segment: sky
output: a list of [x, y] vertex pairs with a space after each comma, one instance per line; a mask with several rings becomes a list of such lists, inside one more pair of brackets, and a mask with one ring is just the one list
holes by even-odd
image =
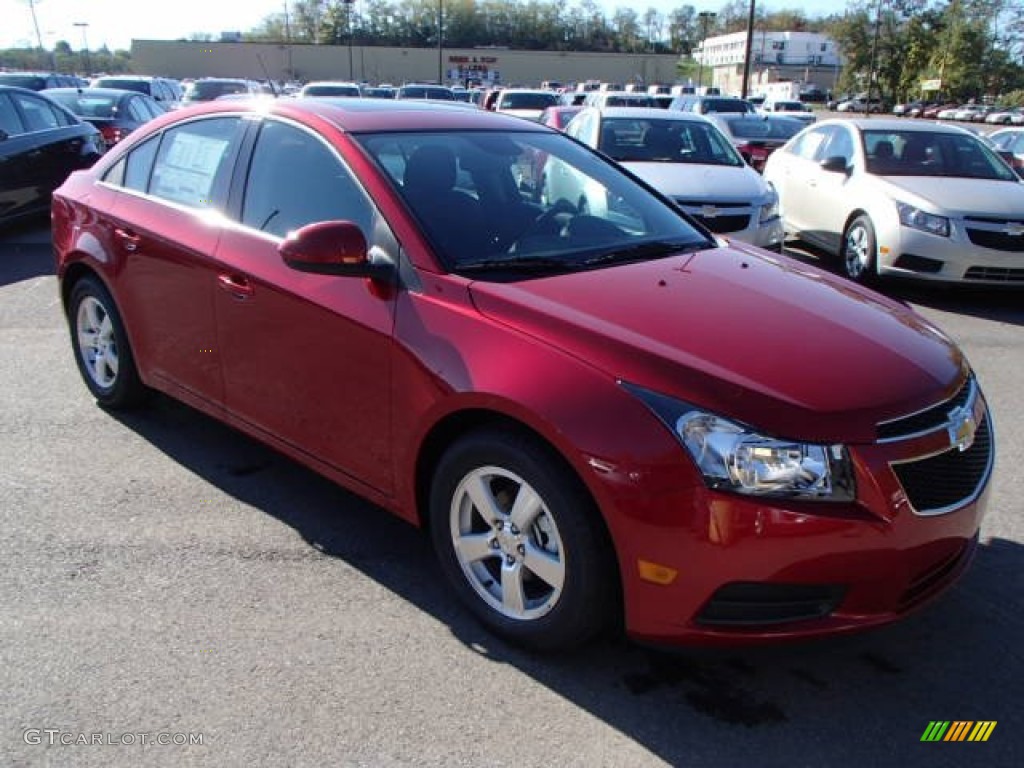
[[[221, 31], [236, 30], [246, 31], [258, 25], [268, 15], [284, 12], [284, 0], [174, 0], [168, 3], [133, 0], [35, 0], [35, 9], [44, 46], [51, 49], [58, 40], [66, 40], [74, 50], [82, 49], [86, 40], [90, 49], [96, 49], [105, 44], [112, 49], [128, 49], [132, 39], [178, 39], [201, 31], [218, 37]], [[0, 48], [36, 46], [36, 40], [29, 0], [0, 0]], [[597, 0], [610, 15], [616, 7], [627, 6], [645, 10], [652, 6], [664, 14], [681, 5], [692, 5], [699, 11], [718, 11], [724, 3], [688, 0]], [[846, 8], [846, 0], [761, 0], [757, 5], [766, 9], [801, 8], [810, 16], [839, 12]], [[75, 23], [88, 24], [83, 28]]]

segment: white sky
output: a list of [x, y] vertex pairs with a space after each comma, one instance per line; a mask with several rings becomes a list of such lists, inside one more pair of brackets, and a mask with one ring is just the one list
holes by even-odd
[[[83, 30], [92, 50], [106, 43], [111, 49], [129, 48], [131, 39], [177, 39], [198, 32], [206, 32], [218, 36], [221, 31], [230, 30], [248, 31], [268, 15], [283, 12], [284, 0], [174, 0], [156, 3], [150, 0], [35, 0], [36, 14], [44, 44], [49, 49], [57, 40], [67, 40], [75, 51], [83, 46]], [[28, 0], [0, 0], [0, 48], [36, 46], [36, 36]], [[689, 0], [598, 0], [610, 15], [616, 7], [627, 6], [643, 11], [652, 6], [664, 14], [681, 5], [691, 4], [698, 10], [718, 11], [724, 3]], [[846, 7], [846, 0], [759, 0], [758, 5], [767, 9], [800, 8], [810, 15], [840, 12]], [[75, 22], [88, 23], [86, 28], [73, 26]]]

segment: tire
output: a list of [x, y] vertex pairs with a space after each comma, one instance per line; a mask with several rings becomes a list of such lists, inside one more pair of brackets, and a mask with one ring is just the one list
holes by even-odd
[[864, 284], [872, 283], [877, 276], [876, 257], [877, 249], [876, 238], [873, 226], [868, 216], [860, 215], [849, 224], [843, 235], [841, 253], [844, 275], [851, 280]]
[[561, 459], [539, 441], [513, 431], [493, 429], [472, 433], [456, 441], [443, 456], [434, 475], [430, 496], [430, 523], [434, 544], [442, 569], [462, 600], [488, 629], [514, 643], [538, 650], [565, 650], [585, 643], [607, 626], [620, 602], [617, 571], [605, 529], [590, 496]]
[[72, 289], [68, 309], [70, 336], [80, 374], [89, 390], [101, 406], [113, 410], [127, 409], [141, 404], [151, 393], [139, 376], [120, 314], [110, 294], [98, 279], [90, 276], [80, 279]]

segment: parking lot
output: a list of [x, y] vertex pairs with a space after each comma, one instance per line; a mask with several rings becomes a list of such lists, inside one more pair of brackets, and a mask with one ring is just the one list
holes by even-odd
[[[0, 561], [0, 659], [3, 665], [1, 763], [12, 766], [392, 766], [641, 766], [1016, 765], [1024, 752], [1024, 577], [1024, 472], [1016, 458], [1024, 454], [1024, 303], [1022, 293], [889, 285], [886, 291], [911, 303], [962, 345], [978, 374], [994, 415], [998, 449], [996, 471], [976, 561], [963, 580], [942, 599], [894, 627], [841, 640], [767, 649], [656, 651], [609, 639], [570, 656], [535, 656], [510, 647], [481, 630], [448, 592], [424, 535], [250, 439], [166, 398], [128, 417], [97, 409], [78, 377], [60, 308], [47, 229], [32, 227], [0, 233]], [[987, 743], [921, 743], [921, 735], [932, 720], [997, 721]], [[153, 744], [159, 734], [201, 736], [201, 744]], [[815, 252], [793, 249], [798, 258], [818, 263]]]

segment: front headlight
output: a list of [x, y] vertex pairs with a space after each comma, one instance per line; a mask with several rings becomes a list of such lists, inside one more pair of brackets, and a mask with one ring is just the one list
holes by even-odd
[[900, 221], [902, 225], [929, 233], [937, 236], [948, 237], [950, 232], [949, 218], [927, 213], [911, 205], [897, 202], [897, 208]]
[[852, 466], [847, 449], [841, 445], [822, 445], [770, 437], [710, 412], [636, 386], [623, 383], [624, 388], [642, 400], [672, 432], [694, 460], [708, 487], [748, 495], [849, 502], [855, 498]]
[[759, 222], [763, 224], [776, 219], [780, 217], [779, 202], [778, 196], [773, 186], [769, 184], [769, 196], [766, 202], [761, 205], [760, 210]]

